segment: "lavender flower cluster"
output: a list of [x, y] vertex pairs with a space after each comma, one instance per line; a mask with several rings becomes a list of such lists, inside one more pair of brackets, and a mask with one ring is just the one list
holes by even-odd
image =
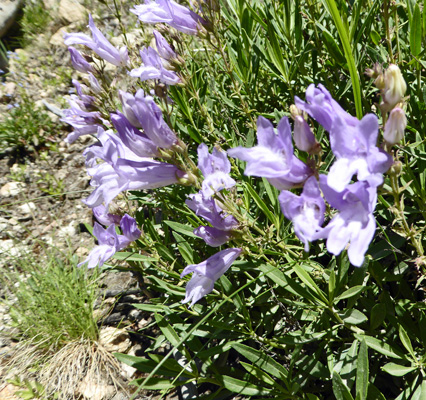
[[[72, 63], [76, 70], [87, 75], [88, 87], [73, 80], [77, 95], [71, 96], [69, 109], [65, 110], [63, 120], [75, 129], [66, 139], [70, 143], [85, 134], [96, 135], [98, 142], [85, 150], [84, 154], [93, 192], [84, 202], [90, 207], [100, 224], [96, 223], [93, 232], [99, 243], [80, 265], [87, 264], [89, 268], [102, 265], [118, 251], [122, 250], [140, 237], [141, 233], [134, 219], [127, 214], [122, 217], [107, 212], [109, 205], [119, 194], [128, 190], [153, 189], [173, 184], [180, 184], [197, 187], [199, 191], [188, 196], [185, 204], [207, 223], [195, 229], [194, 233], [212, 247], [219, 247], [236, 238], [241, 222], [224, 206], [227, 191], [237, 184], [230, 175], [231, 164], [225, 151], [215, 147], [211, 154], [205, 144], [198, 146], [198, 172], [180, 163], [175, 155], [186, 153], [186, 146], [163, 118], [163, 112], [156, 102], [156, 90], [149, 94], [140, 89], [133, 93], [119, 91], [120, 109], [108, 114], [101, 107], [104, 91], [101, 64], [105, 61], [125, 70], [129, 76], [166, 85], [176, 85], [183, 81], [171, 66], [179, 57], [172, 47], [160, 33], [154, 30], [156, 49], [149, 47], [140, 50], [141, 66], [133, 68], [132, 56], [125, 46], [119, 49], [113, 46], [95, 25], [91, 15], [88, 23], [93, 37], [80, 33], [67, 34], [64, 41], [68, 45], [83, 45], [92, 50], [97, 56], [89, 56], [69, 46]], [[377, 116], [370, 114], [359, 120], [345, 112], [324, 87], [311, 85], [306, 92], [306, 102], [296, 97], [292, 112], [294, 120], [294, 142], [299, 150], [307, 153], [311, 162], [321, 149], [305, 117], [309, 115], [330, 134], [330, 142], [335, 158], [328, 175], [320, 174], [314, 163], [307, 164], [294, 155], [291, 127], [288, 118], [283, 117], [275, 130], [271, 122], [260, 116], [257, 122], [258, 145], [251, 148], [236, 147], [228, 151], [230, 156], [247, 162], [245, 175], [265, 178], [281, 192], [279, 199], [284, 215], [292, 221], [296, 235], [305, 244], [305, 251], [309, 251], [309, 243], [318, 239], [325, 239], [329, 253], [337, 255], [349, 244], [348, 253], [351, 263], [356, 266], [362, 265], [368, 247], [374, 235], [376, 224], [373, 214], [377, 199], [377, 189], [383, 182], [383, 174], [391, 167], [393, 160], [389, 153], [377, 146], [379, 127]], [[207, 24], [206, 20], [187, 8], [171, 0], [145, 0], [144, 4], [138, 5], [131, 9], [143, 23], [164, 23], [184, 33], [194, 35]], [[219, 252], [199, 264], [186, 266], [181, 275], [193, 274], [186, 288], [186, 296], [183, 302], [193, 304], [212, 291], [215, 281], [226, 272], [242, 252], [242, 248], [228, 248]], [[402, 87], [396, 89], [390, 78], [386, 81], [387, 99], [392, 96], [393, 107], [402, 100]], [[326, 202], [337, 211], [324, 227]], [[295, 188], [304, 188], [299, 196], [291, 192]], [[401, 127], [387, 126], [389, 132]], [[119, 226], [122, 234], [116, 233]], [[394, 80], [403, 79], [395, 75]]]

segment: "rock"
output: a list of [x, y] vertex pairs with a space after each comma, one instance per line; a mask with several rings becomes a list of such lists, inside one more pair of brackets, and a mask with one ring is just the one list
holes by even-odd
[[123, 353], [127, 351], [130, 347], [131, 343], [128, 332], [123, 329], [119, 329], [112, 327], [101, 327], [99, 334], [99, 341], [107, 351], [112, 352], [116, 352]]
[[81, 4], [76, 1], [70, 0], [61, 0], [59, 6], [58, 14], [58, 18], [68, 23], [86, 22], [87, 20], [88, 11]]
[[77, 233], [77, 232], [74, 221], [73, 223], [72, 221], [68, 226], [63, 227], [59, 229], [58, 235], [61, 237], [72, 237], [76, 235]]
[[22, 247], [17, 246], [12, 239], [9, 239], [5, 240], [1, 240], [0, 243], [0, 255], [7, 255], [12, 257], [16, 257], [22, 255], [23, 251]]
[[83, 380], [79, 386], [78, 391], [84, 398], [84, 399], [97, 400], [109, 399], [116, 393], [116, 389], [113, 385], [109, 385], [101, 380], [97, 380], [91, 381], [88, 375]]
[[0, 391], [0, 399], [7, 400], [18, 400], [21, 398], [17, 396], [15, 396], [15, 394], [16, 392], [20, 390], [21, 390], [21, 388], [13, 385], [11, 384], [6, 384]]
[[[122, 377], [130, 381], [134, 378], [134, 376], [137, 371], [137, 369], [126, 364], [121, 362], [121, 373]], [[133, 356], [139, 355], [136, 353], [140, 353], [143, 347], [139, 344], [137, 344], [131, 348], [127, 354]]]
[[6, 102], [10, 100], [15, 93], [16, 88], [16, 84], [13, 82], [7, 81], [9, 82], [5, 82], [1, 87], [0, 85], [0, 100]]
[[29, 202], [18, 206], [18, 208], [20, 211], [22, 213], [26, 215], [32, 215], [32, 214], [36, 209], [37, 208], [34, 202]]
[[0, 188], [0, 195], [3, 196], [8, 197], [15, 196], [19, 194], [24, 190], [26, 185], [20, 182], [18, 182], [12, 181], [5, 184], [5, 185]]
[[65, 27], [63, 27], [53, 34], [49, 41], [49, 44], [53, 46], [64, 46], [64, 37], [63, 37], [65, 33], [68, 33], [68, 29]]
[[22, 0], [0, 0], [0, 37], [3, 37], [4, 35], [16, 19], [19, 10], [23, 2]]
[[106, 287], [107, 289], [105, 292], [105, 297], [110, 297], [125, 293], [126, 293], [131, 289], [137, 287], [137, 281], [134, 277], [131, 272], [115, 272], [109, 271], [101, 278], [100, 287]]

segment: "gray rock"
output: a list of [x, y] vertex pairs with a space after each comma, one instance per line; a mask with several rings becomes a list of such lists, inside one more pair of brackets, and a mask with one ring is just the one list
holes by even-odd
[[22, 0], [0, 0], [0, 37], [4, 36], [4, 35], [16, 19], [19, 10], [23, 2]]

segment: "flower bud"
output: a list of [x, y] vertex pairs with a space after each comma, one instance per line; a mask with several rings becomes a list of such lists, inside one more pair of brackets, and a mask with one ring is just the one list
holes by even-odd
[[176, 54], [173, 49], [172, 47], [166, 40], [158, 31], [154, 30], [153, 30], [157, 51], [160, 56], [164, 59], [169, 61], [176, 58]]
[[301, 115], [296, 115], [294, 121], [294, 141], [297, 148], [303, 151], [310, 153], [316, 148], [318, 144], [316, 140], [314, 135], [305, 119]]
[[390, 110], [403, 100], [407, 87], [404, 79], [398, 66], [393, 64], [391, 64], [385, 72], [384, 75], [384, 88], [382, 91], [382, 98], [383, 102], [381, 105], [382, 111], [388, 111]]
[[98, 81], [93, 74], [89, 72], [89, 81], [91, 88], [95, 94], [99, 94], [102, 90], [102, 89]]
[[405, 113], [402, 109], [398, 107], [393, 109], [390, 113], [389, 117], [385, 125], [384, 132], [384, 139], [388, 144], [392, 145], [401, 141], [403, 137], [405, 129], [407, 125], [407, 121]]
[[93, 68], [86, 60], [81, 54], [79, 51], [72, 47], [68, 47], [68, 49], [70, 53], [71, 58], [71, 62], [74, 68], [75, 69], [80, 72], [85, 73], [89, 72], [93, 72]]
[[402, 171], [403, 166], [402, 165], [401, 161], [395, 161], [391, 167], [389, 171], [389, 174], [397, 176], [400, 176]]

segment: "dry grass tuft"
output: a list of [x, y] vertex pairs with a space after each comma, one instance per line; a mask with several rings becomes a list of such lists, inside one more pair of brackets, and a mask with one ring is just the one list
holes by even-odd
[[96, 397], [106, 400], [110, 399], [119, 392], [130, 395], [120, 377], [120, 365], [113, 355], [97, 342], [84, 338], [70, 342], [57, 351], [49, 353], [44, 349], [40, 350], [40, 341], [23, 341], [15, 347], [8, 364], [9, 378], [13, 375], [18, 375], [21, 381], [30, 380], [40, 383], [44, 389], [42, 398], [55, 398], [61, 400], [73, 400]]
[[82, 338], [80, 341], [74, 341], [67, 344], [54, 354], [41, 370], [39, 374], [39, 381], [45, 388], [45, 394], [49, 396], [57, 393], [59, 399], [74, 399], [81, 398], [83, 394], [95, 393], [99, 395], [103, 398], [108, 398], [112, 397], [119, 391], [125, 391], [124, 385], [120, 378], [120, 367], [116, 359], [101, 345], [97, 342]]

